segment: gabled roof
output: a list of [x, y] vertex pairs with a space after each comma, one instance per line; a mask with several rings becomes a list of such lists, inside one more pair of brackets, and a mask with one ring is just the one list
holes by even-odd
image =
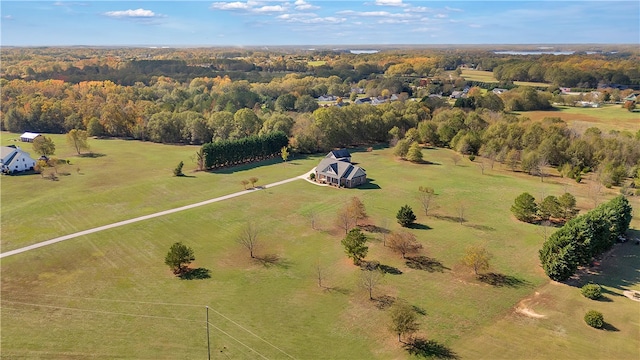
[[328, 153], [326, 157], [329, 158], [341, 159], [342, 158], [349, 158], [352, 156], [351, 155], [348, 150], [344, 149], [339, 149], [341, 150], [333, 150]]
[[330, 158], [324, 158], [319, 164], [317, 168], [318, 173], [329, 175], [336, 178], [352, 179], [359, 176], [366, 176], [365, 170], [346, 161], [341, 161]]
[[30, 139], [32, 140], [41, 135], [42, 134], [37, 133], [25, 132], [19, 137], [22, 138]]
[[1, 146], [0, 149], [0, 159], [3, 159], [10, 154], [14, 152], [16, 152], [17, 149], [15, 145], [10, 145], [12, 146]]

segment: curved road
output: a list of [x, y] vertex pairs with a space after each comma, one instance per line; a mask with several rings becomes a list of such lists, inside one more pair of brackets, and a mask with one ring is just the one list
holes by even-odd
[[0, 253], [0, 258], [3, 258], [64, 241], [89, 234], [113, 228], [141, 221], [178, 212], [209, 204], [229, 199], [254, 192], [263, 189], [270, 188], [300, 179], [308, 179], [309, 173], [315, 171], [315, 168], [309, 172], [299, 176], [276, 182], [257, 188], [242, 191], [211, 199], [204, 201], [176, 208], [138, 217], [102, 226], [66, 235], [27, 246], [6, 252]]

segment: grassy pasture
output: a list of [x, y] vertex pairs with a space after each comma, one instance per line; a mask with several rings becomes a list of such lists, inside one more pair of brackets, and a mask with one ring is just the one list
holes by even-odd
[[[468, 69], [463, 69], [461, 75], [465, 80], [470, 81], [478, 81], [488, 83], [496, 83], [500, 82], [493, 76], [493, 71], [472, 70]], [[542, 87], [547, 87], [551, 85], [545, 83], [535, 82], [515, 81], [514, 80], [514, 84], [521, 86]]]
[[323, 60], [318, 60], [316, 61], [308, 61], [308, 65], [313, 67], [325, 65], [327, 62]]
[[[543, 242], [537, 227], [515, 221], [508, 210], [514, 198], [523, 191], [560, 195], [565, 187], [577, 197], [580, 208], [589, 208], [588, 179], [581, 185], [554, 176], [542, 183], [536, 178], [508, 172], [498, 166], [482, 175], [475, 164], [465, 159], [455, 167], [447, 149], [424, 149], [425, 158], [435, 165], [416, 165], [394, 159], [389, 148], [355, 153], [354, 160], [367, 169], [372, 185], [353, 190], [318, 187], [301, 180], [229, 200], [85, 236], [4, 259], [0, 268], [2, 299], [2, 354], [8, 358], [111, 358], [188, 359], [206, 356], [205, 305], [210, 305], [211, 338], [214, 358], [251, 359], [260, 357], [251, 348], [268, 358], [320, 358], [385, 359], [406, 357], [388, 328], [388, 312], [378, 309], [357, 285], [360, 271], [347, 260], [339, 241], [343, 235], [334, 225], [335, 213], [352, 196], [359, 196], [367, 208], [370, 223], [398, 230], [394, 217], [399, 206], [409, 203], [423, 226], [411, 230], [425, 247], [423, 254], [441, 263], [430, 271], [413, 270], [381, 243], [381, 234], [372, 233], [368, 258], [403, 272], [389, 275], [373, 295], [402, 298], [426, 313], [420, 317], [421, 333], [461, 356], [493, 351], [492, 359], [505, 356], [478, 337], [487, 334], [505, 338], [505, 344], [518, 340], [526, 333], [513, 318], [513, 308], [523, 299], [550, 286], [538, 264], [537, 251]], [[170, 172], [178, 161], [188, 159], [194, 148], [115, 140], [93, 140], [93, 150], [106, 156], [92, 158], [71, 158], [84, 175], [62, 176], [58, 183], [41, 179], [39, 175], [2, 177], [2, 242], [10, 248], [110, 222], [203, 200], [243, 189], [239, 181], [254, 175], [264, 184], [302, 174], [317, 164], [317, 157], [211, 173], [188, 173], [194, 178], [173, 178]], [[470, 271], [458, 265], [465, 248], [471, 244], [485, 244], [494, 256], [491, 270], [510, 280], [503, 286], [492, 286], [475, 280]], [[211, 270], [211, 279], [177, 280], [162, 262], [170, 245], [179, 240], [195, 249], [195, 266]], [[550, 317], [533, 326], [544, 329], [558, 324], [576, 331], [567, 332], [565, 340], [570, 346], [565, 356], [575, 358], [598, 350], [598, 343], [582, 341], [594, 330], [575, 322], [579, 315]], [[247, 221], [254, 221], [262, 230], [261, 261], [252, 261], [234, 239]], [[634, 316], [612, 321], [620, 331], [612, 336], [628, 336], [628, 346], [618, 349], [625, 359], [634, 356], [640, 342], [633, 332]], [[438, 195], [430, 217], [424, 216], [415, 197], [419, 185], [434, 187]], [[312, 264], [319, 261], [326, 269], [325, 290], [317, 287]], [[558, 292], [559, 308], [581, 298], [579, 291]], [[61, 137], [54, 137], [61, 157], [71, 156]], [[624, 286], [638, 289], [638, 278], [625, 278]], [[310, 228], [309, 213], [317, 212], [317, 230]], [[459, 205], [464, 206], [464, 223], [457, 223]], [[255, 333], [275, 346], [256, 338], [228, 319]], [[5, 218], [10, 211], [22, 212], [22, 221], [17, 218]], [[621, 312], [636, 309], [621, 301]], [[77, 190], [87, 194], [82, 197], [71, 197]], [[603, 342], [609, 339], [609, 333], [602, 333]], [[113, 201], [118, 207], [105, 210]], [[515, 357], [530, 357], [514, 351]], [[53, 213], [56, 218], [41, 222]], [[503, 330], [495, 324], [510, 325]], [[633, 226], [639, 227], [637, 214]]]
[[590, 127], [597, 127], [606, 132], [612, 130], [626, 130], [634, 133], [640, 130], [640, 113], [636, 112], [630, 112], [619, 105], [614, 105], [608, 104], [598, 108], [587, 108], [563, 106], [556, 106], [552, 111], [539, 111], [519, 112], [520, 115], [528, 117], [533, 120], [541, 120], [546, 117], [560, 117], [572, 128], [580, 132], [582, 132]]

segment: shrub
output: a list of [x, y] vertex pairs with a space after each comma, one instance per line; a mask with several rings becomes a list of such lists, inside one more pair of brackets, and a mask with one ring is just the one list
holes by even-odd
[[590, 310], [585, 314], [584, 319], [586, 323], [590, 326], [598, 329], [602, 328], [604, 324], [603, 315], [603, 314], [595, 310]]
[[473, 162], [475, 160], [476, 156], [474, 154], [470, 154], [468, 157], [469, 160]]
[[597, 284], [590, 284], [592, 283], [584, 285], [581, 289], [581, 291], [582, 295], [588, 298], [593, 300], [597, 299], [601, 297], [601, 287]]
[[183, 172], [182, 171], [184, 165], [183, 161], [180, 161], [180, 162], [177, 166], [173, 171], [174, 176], [184, 176]]
[[311, 173], [309, 177], [311, 181], [312, 180], [315, 180], [316, 176], [315, 177], [315, 173]]
[[416, 217], [412, 209], [409, 205], [405, 205], [401, 207], [396, 216], [398, 222], [401, 226], [406, 227], [407, 227], [414, 223], [416, 219]]

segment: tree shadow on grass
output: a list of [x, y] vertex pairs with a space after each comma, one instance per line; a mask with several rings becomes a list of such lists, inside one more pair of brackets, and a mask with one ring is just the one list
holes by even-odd
[[374, 306], [379, 309], [382, 310], [386, 309], [390, 307], [395, 303], [397, 299], [394, 297], [386, 295], [385, 295], [374, 298], [374, 299], [370, 300], [374, 302]]
[[450, 270], [450, 268], [446, 267], [439, 261], [435, 259], [424, 256], [420, 255], [422, 256], [408, 257], [406, 259], [405, 264], [410, 268], [418, 270], [422, 270], [430, 272], [444, 272], [444, 270]]
[[[460, 223], [460, 217], [456, 216], [441, 215], [435, 214], [437, 215], [430, 215], [433, 217], [439, 220], [441, 220], [453, 222]], [[462, 222], [466, 222], [467, 221], [463, 219]]]
[[373, 233], [380, 233], [389, 234], [390, 230], [371, 224], [366, 224], [362, 225], [357, 226], [363, 230]]
[[619, 332], [620, 330], [611, 324], [606, 322], [603, 322], [602, 330], [614, 332]]
[[185, 280], [196, 280], [207, 279], [211, 278], [211, 274], [210, 276], [211, 271], [209, 269], [203, 268], [197, 268], [195, 269], [190, 269], [186, 272], [180, 275], [179, 274], [180, 279]]
[[487, 284], [497, 287], [509, 287], [516, 288], [528, 285], [530, 284], [527, 281], [511, 276], [498, 273], [485, 273], [477, 276], [478, 280]]
[[467, 226], [477, 230], [486, 231], [495, 231], [496, 229], [490, 226], [477, 224], [469, 224]]
[[95, 158], [107, 156], [105, 155], [107, 154], [99, 153], [89, 152], [91, 153], [83, 153], [79, 155], [78, 156], [78, 157], [85, 158]]
[[330, 293], [338, 293], [343, 295], [347, 295], [351, 293], [351, 292], [349, 289], [337, 286], [322, 286], [323, 290]]
[[429, 340], [421, 337], [417, 337], [412, 339], [403, 346], [410, 354], [418, 357], [444, 359], [458, 359], [458, 355], [446, 346], [434, 340]]
[[412, 229], [421, 230], [428, 230], [433, 229], [426, 224], [414, 223], [407, 226], [407, 227]]
[[276, 254], [268, 254], [263, 256], [256, 256], [255, 259], [265, 267], [269, 268], [275, 266], [280, 268], [287, 269], [291, 266], [290, 262]]
[[395, 267], [387, 265], [381, 264], [378, 268], [386, 274], [397, 275], [399, 275], [403, 273], [401, 270]]

